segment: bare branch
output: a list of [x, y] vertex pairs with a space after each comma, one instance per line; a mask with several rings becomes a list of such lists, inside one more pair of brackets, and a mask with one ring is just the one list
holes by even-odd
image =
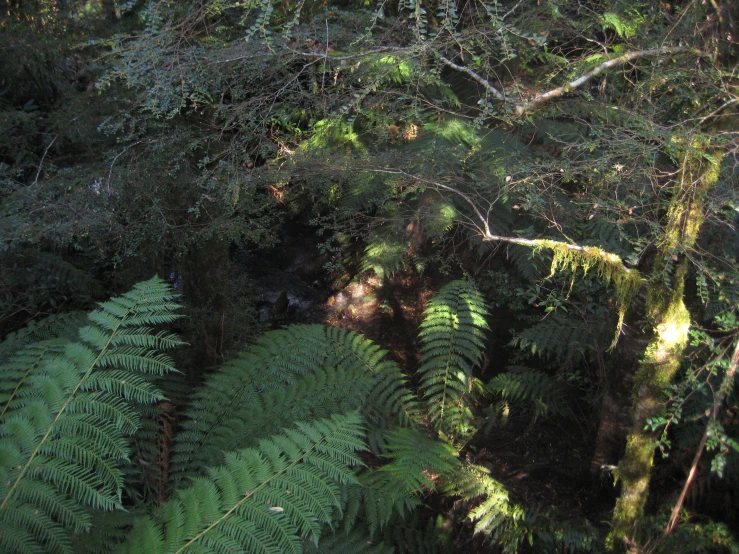
[[35, 177], [30, 186], [35, 186], [38, 182], [44, 160], [49, 150], [59, 136], [57, 134], [51, 141], [45, 149], [40, 160]]
[[[576, 89], [609, 69], [638, 58], [670, 54], [686, 51], [685, 47], [662, 47], [653, 49], [630, 52], [621, 56], [607, 60], [587, 73], [566, 84], [535, 96], [532, 100], [521, 103], [514, 103], [514, 108], [517, 115], [521, 116], [549, 100], [559, 97]], [[466, 74], [476, 81], [484, 86], [486, 90], [499, 100], [503, 102], [510, 102], [509, 98], [487, 80], [469, 68], [457, 64], [439, 54], [439, 59], [446, 65]]]
[[506, 96], [496, 88], [490, 84], [491, 83], [470, 69], [459, 65], [444, 57], [443, 55], [439, 54], [439, 59], [445, 64], [457, 70], [465, 73], [473, 79], [484, 86], [491, 94], [501, 101], [506, 102], [507, 100]]
[[685, 51], [684, 47], [663, 47], [647, 50], [630, 52], [616, 58], [613, 58], [603, 63], [584, 75], [564, 85], [543, 93], [524, 103], [516, 106], [516, 111], [520, 116], [541, 104], [551, 99], [573, 91], [610, 68], [627, 63], [632, 60], [640, 58], [658, 55], [671, 54]]
[[388, 52], [409, 52], [415, 50], [415, 48], [403, 47], [383, 47], [345, 55], [331, 55], [328, 49], [316, 52], [304, 52], [291, 49], [286, 49], [292, 53], [301, 56], [332, 60], [344, 61]]

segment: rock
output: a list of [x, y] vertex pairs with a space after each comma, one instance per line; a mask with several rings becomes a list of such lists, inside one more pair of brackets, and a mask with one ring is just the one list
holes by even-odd
[[287, 311], [290, 305], [287, 293], [285, 290], [282, 290], [277, 297], [270, 309], [270, 315], [273, 317], [284, 315]]
[[348, 293], [344, 291], [340, 291], [329, 298], [326, 305], [333, 307], [343, 307], [347, 305], [351, 297]]
[[259, 320], [260, 322], [264, 322], [268, 320], [270, 316], [270, 307], [265, 305], [259, 308]]

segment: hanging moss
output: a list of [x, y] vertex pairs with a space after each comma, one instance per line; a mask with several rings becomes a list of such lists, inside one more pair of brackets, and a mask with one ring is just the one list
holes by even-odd
[[633, 298], [642, 285], [642, 277], [637, 270], [626, 268], [619, 256], [594, 246], [582, 247], [574, 247], [568, 244], [549, 240], [539, 240], [534, 250], [536, 251], [545, 248], [550, 249], [553, 253], [551, 268], [551, 276], [564, 269], [569, 269], [572, 274], [572, 287], [578, 270], [582, 270], [585, 276], [593, 268], [599, 277], [614, 286], [618, 305], [618, 323], [617, 330], [614, 340], [614, 345], [620, 333], [626, 312]]

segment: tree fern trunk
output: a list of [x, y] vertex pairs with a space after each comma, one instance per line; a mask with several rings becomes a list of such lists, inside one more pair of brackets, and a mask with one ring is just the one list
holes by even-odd
[[[657, 259], [647, 294], [647, 316], [654, 325], [655, 335], [647, 347], [635, 377], [631, 429], [627, 439], [626, 452], [618, 467], [617, 476], [623, 486], [613, 514], [612, 527], [607, 544], [610, 550], [621, 551], [631, 549], [647, 498], [656, 438], [656, 433], [645, 428], [648, 420], [660, 415], [664, 408], [664, 390], [679, 368], [690, 327], [690, 315], [684, 303], [684, 290], [689, 262], [683, 253], [695, 244], [704, 217], [703, 198], [719, 178], [720, 154], [704, 142], [693, 140], [690, 144], [686, 144], [682, 167], [675, 185], [676, 189], [668, 212], [665, 233], [658, 245]], [[679, 260], [670, 276], [674, 260]]]

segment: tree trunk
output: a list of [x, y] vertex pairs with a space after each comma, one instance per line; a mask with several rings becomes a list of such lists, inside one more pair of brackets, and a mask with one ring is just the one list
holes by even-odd
[[621, 482], [622, 490], [613, 512], [612, 529], [607, 542], [608, 548], [613, 551], [633, 550], [637, 543], [637, 526], [644, 512], [657, 437], [655, 432], [646, 428], [648, 420], [662, 414], [665, 402], [664, 389], [679, 369], [690, 326], [690, 316], [683, 299], [688, 266], [685, 251], [694, 245], [704, 218], [703, 201], [705, 194], [718, 180], [721, 154], [704, 142], [694, 140], [685, 146], [682, 166], [668, 213], [664, 237], [660, 240], [651, 282], [647, 292], [647, 316], [654, 326], [655, 335], [648, 345], [635, 376], [632, 411], [632, 423], [626, 446], [626, 452], [617, 469], [616, 476]]

